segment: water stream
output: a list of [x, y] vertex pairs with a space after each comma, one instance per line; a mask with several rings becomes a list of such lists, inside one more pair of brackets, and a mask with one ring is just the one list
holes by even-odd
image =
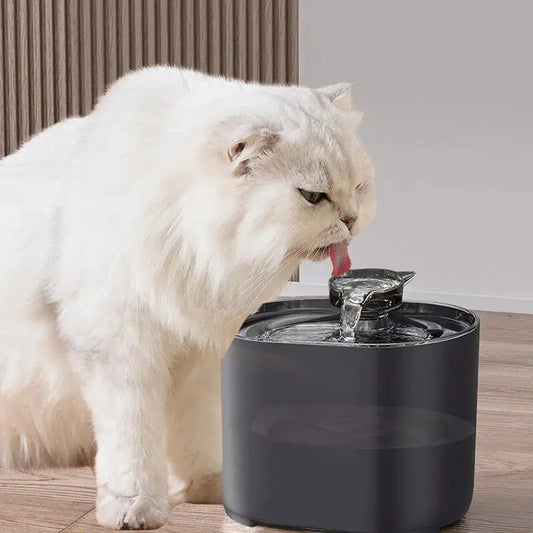
[[[323, 343], [336, 342], [371, 345], [421, 342], [450, 333], [447, 324], [424, 317], [412, 316], [395, 307], [389, 315], [385, 308], [381, 315], [370, 314], [370, 319], [365, 312], [365, 305], [370, 306], [371, 298], [374, 303], [381, 293], [393, 292], [405, 282], [402, 278], [393, 279], [389, 277], [353, 276], [332, 278], [330, 284], [339, 296], [340, 314], [338, 320], [330, 311], [321, 316], [305, 313], [296, 313], [279, 320], [273, 327], [263, 331], [259, 336], [263, 339], [271, 341]], [[385, 295], [383, 301], [388, 301]]]
[[334, 283], [336, 289], [340, 292], [342, 299], [340, 318], [340, 336], [339, 340], [346, 341], [354, 341], [356, 337], [356, 332], [358, 324], [360, 320], [364, 304], [372, 294], [389, 290], [399, 286], [401, 282], [389, 279], [365, 278], [337, 278]]

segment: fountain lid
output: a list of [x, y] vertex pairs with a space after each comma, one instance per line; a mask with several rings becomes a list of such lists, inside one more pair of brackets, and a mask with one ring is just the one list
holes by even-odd
[[240, 339], [257, 342], [270, 342], [286, 344], [304, 344], [330, 346], [345, 348], [361, 347], [370, 348], [398, 347], [443, 342], [470, 332], [479, 325], [479, 319], [474, 313], [452, 305], [444, 304], [416, 302], [404, 302], [400, 308], [389, 313], [393, 323], [403, 326], [420, 328], [428, 334], [423, 338], [408, 335], [402, 339], [392, 338], [387, 333], [369, 337], [365, 335], [352, 342], [339, 342], [337, 334], [339, 327], [339, 309], [332, 306], [328, 298], [306, 297], [264, 303], [257, 312], [249, 316], [236, 336]]
[[330, 302], [337, 307], [342, 307], [343, 292], [356, 290], [359, 286], [363, 290], [369, 286], [369, 281], [373, 282], [370, 290], [366, 290], [362, 303], [361, 318], [365, 320], [374, 320], [384, 316], [402, 306], [404, 285], [416, 275], [414, 271], [397, 271], [373, 268], [351, 270], [342, 275], [330, 278], [329, 285]]
[[476, 327], [478, 320], [474, 314], [462, 309], [442, 304], [431, 304], [412, 302], [403, 302], [403, 286], [416, 274], [411, 271], [395, 271], [383, 269], [371, 268], [352, 270], [341, 276], [332, 277], [329, 283], [330, 299], [314, 299], [308, 298], [267, 303], [247, 319], [237, 336], [242, 339], [289, 344], [325, 344], [341, 346], [393, 346], [397, 347], [445, 341], [453, 337], [466, 333]]

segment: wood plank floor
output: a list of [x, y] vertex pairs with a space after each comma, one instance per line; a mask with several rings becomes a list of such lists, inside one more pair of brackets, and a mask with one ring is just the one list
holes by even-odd
[[[533, 533], [533, 316], [482, 312], [482, 323], [476, 487], [472, 507], [464, 520], [447, 530], [448, 533]], [[90, 469], [69, 469], [65, 470], [49, 470], [30, 473], [0, 470], [0, 533], [87, 533], [103, 531], [95, 522], [94, 502], [95, 492], [93, 475]], [[249, 529], [233, 522], [225, 516], [220, 505], [182, 505], [173, 510], [170, 524], [159, 530], [166, 533], [281, 533], [281, 530], [264, 528]]]

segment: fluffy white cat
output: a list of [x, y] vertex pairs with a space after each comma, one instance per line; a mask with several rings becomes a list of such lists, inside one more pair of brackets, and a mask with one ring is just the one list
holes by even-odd
[[332, 258], [336, 273], [348, 270], [347, 242], [372, 218], [375, 208], [373, 170], [355, 132], [360, 118], [353, 108], [348, 83], [317, 89], [248, 84], [170, 67], [155, 67], [132, 73], [114, 84], [88, 117], [68, 119], [37, 135], [16, 153], [0, 161], [0, 467], [26, 468], [73, 465], [95, 459], [98, 521], [109, 528], [153, 528], [164, 524], [170, 504], [186, 501], [219, 501], [220, 442], [219, 362], [245, 316], [278, 291], [303, 258]]

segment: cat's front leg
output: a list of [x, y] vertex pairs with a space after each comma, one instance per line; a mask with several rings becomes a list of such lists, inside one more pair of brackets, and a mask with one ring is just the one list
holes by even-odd
[[169, 498], [172, 505], [184, 502], [201, 503], [221, 503], [221, 414], [220, 381], [220, 359], [216, 355], [189, 347], [188, 353], [177, 359], [172, 369], [166, 410], [167, 424], [167, 448], [169, 471]]
[[132, 357], [127, 362], [123, 360], [120, 365], [92, 361], [87, 369], [89, 374], [85, 377], [84, 394], [92, 413], [97, 448], [96, 463], [97, 494], [96, 513], [98, 522], [103, 526], [114, 529], [151, 529], [159, 527], [166, 522], [169, 510], [167, 490], [167, 471], [164, 435], [164, 377], [150, 369], [140, 369], [139, 361]]

